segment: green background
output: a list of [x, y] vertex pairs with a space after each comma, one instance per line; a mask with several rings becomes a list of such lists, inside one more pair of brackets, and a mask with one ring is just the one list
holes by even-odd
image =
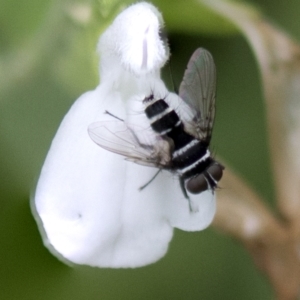
[[[167, 255], [157, 263], [143, 268], [128, 270], [99, 269], [87, 267], [70, 268], [53, 257], [44, 246], [30, 210], [29, 201], [50, 143], [62, 118], [76, 98], [84, 92], [95, 87], [98, 81], [95, 47], [99, 33], [111, 18], [110, 14], [106, 15], [106, 11], [116, 13], [119, 1], [90, 1], [0, 0], [0, 241], [0, 299], [65, 299], [261, 299], [273, 299], [273, 292], [266, 279], [255, 267], [246, 250], [236, 241], [212, 228], [196, 233], [176, 231]], [[260, 78], [254, 56], [244, 38], [236, 33], [232, 26], [212, 17], [205, 18], [193, 28], [193, 24], [184, 10], [189, 1], [178, 1], [173, 8], [172, 1], [156, 0], [156, 4], [165, 16], [166, 25], [172, 53], [171, 64], [175, 85], [179, 85], [188, 59], [195, 48], [201, 46], [210, 50], [215, 58], [218, 74], [217, 114], [212, 145], [214, 152], [219, 155], [262, 195], [271, 209], [275, 207], [265, 122], [265, 115]], [[248, 1], [255, 4], [272, 20], [296, 38], [300, 37], [299, 15], [300, 2], [296, 0], [285, 1], [281, 0]], [[81, 3], [91, 5], [93, 10], [92, 22], [87, 23], [78, 21], [68, 13], [69, 9]], [[170, 72], [167, 67], [163, 74], [170, 83]], [[181, 9], [184, 17], [178, 19]]]

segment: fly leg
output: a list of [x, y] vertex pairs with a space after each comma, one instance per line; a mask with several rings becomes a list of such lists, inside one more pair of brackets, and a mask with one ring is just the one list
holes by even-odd
[[110, 116], [123, 122], [124, 122], [124, 120], [113, 114], [106, 110], [105, 111], [104, 113], [110, 115]]
[[138, 189], [141, 191], [149, 185], [158, 175], [162, 170], [163, 169], [159, 169], [151, 179], [145, 184]]
[[179, 179], [180, 186], [184, 196], [187, 200], [189, 205], [189, 209], [191, 213], [193, 212], [197, 212], [198, 210], [198, 208], [194, 206], [192, 202], [187, 193], [185, 186], [185, 182], [183, 178], [181, 176]]

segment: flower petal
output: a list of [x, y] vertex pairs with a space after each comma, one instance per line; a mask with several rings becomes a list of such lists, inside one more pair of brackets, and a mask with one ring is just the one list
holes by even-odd
[[108, 111], [119, 117], [148, 129], [150, 134], [151, 128], [145, 115], [142, 100], [152, 92], [163, 97], [167, 95], [175, 109], [178, 95], [169, 93], [159, 76], [160, 68], [168, 58], [168, 51], [159, 37], [159, 29], [162, 23], [161, 16], [151, 4], [140, 3], [130, 7], [118, 16], [115, 21], [100, 39], [99, 48], [101, 55], [101, 83], [97, 89], [81, 96], [74, 104], [63, 120], [54, 139], [41, 172], [36, 192], [33, 210], [44, 235], [44, 244], [58, 257], [75, 263], [103, 267], [136, 267], [155, 262], [165, 254], [173, 233], [173, 227], [191, 231], [200, 230], [209, 225], [215, 212], [215, 199], [210, 191], [191, 197], [196, 212], [190, 212], [188, 202], [184, 197], [177, 179], [170, 172], [162, 171], [154, 181], [142, 191], [138, 190], [153, 177], [157, 170], [126, 161], [120, 156], [98, 147], [90, 138], [87, 131], [89, 124], [99, 121], [109, 121], [112, 117], [103, 112]]
[[[159, 72], [169, 57], [169, 50], [167, 44], [160, 38], [160, 30], [163, 25], [162, 17], [159, 11], [152, 5], [146, 2], [142, 2], [131, 6], [118, 15], [110, 27], [104, 32], [99, 41], [98, 50], [101, 57], [100, 72], [101, 80], [107, 80], [117, 82], [125, 76], [123, 70], [138, 76], [147, 73]], [[116, 78], [116, 74], [120, 75]]]
[[[78, 99], [64, 119], [53, 141], [41, 173], [35, 196], [35, 203], [37, 212], [42, 221], [47, 238], [46, 244], [50, 243], [58, 252], [70, 261], [81, 264], [89, 264], [94, 266], [133, 267], [146, 264], [155, 261], [165, 254], [168, 243], [172, 236], [172, 228], [167, 220], [159, 213], [159, 199], [152, 198], [150, 202], [143, 198], [141, 193], [137, 191], [138, 185], [152, 176], [154, 170], [150, 168], [145, 168], [126, 161], [121, 157], [99, 148], [90, 139], [87, 133], [87, 128], [91, 120], [105, 118], [98, 101], [106, 96], [104, 89], [99, 89], [85, 94]], [[130, 174], [138, 174], [139, 181], [135, 183]], [[121, 99], [113, 99], [116, 103]], [[141, 197], [135, 197], [138, 192]]]

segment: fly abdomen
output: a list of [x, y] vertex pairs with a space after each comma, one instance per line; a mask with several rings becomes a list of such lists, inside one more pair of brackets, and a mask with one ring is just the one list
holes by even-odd
[[184, 130], [184, 126], [176, 112], [171, 108], [169, 106], [163, 99], [155, 100], [153, 96], [149, 96], [143, 101], [146, 105], [145, 112], [150, 121], [153, 130], [162, 136], [170, 138], [173, 142], [172, 163], [172, 169], [179, 173], [180, 177], [184, 179], [190, 178], [200, 173], [204, 172], [211, 162], [210, 153], [207, 147], [207, 144], [198, 140]]
[[152, 129], [156, 132], [161, 135], [165, 135], [169, 132], [175, 127], [181, 125], [181, 122], [177, 114], [163, 99], [155, 100], [152, 96], [144, 98], [144, 103], [147, 105], [145, 109], [145, 113], [150, 121]]
[[161, 135], [167, 135], [174, 127], [179, 126], [180, 126], [181, 122], [178, 116], [174, 110], [171, 110], [153, 122], [151, 122], [151, 125], [154, 131], [155, 131]]
[[[146, 116], [151, 120], [152, 118], [156, 117], [156, 118], [158, 117], [163, 113], [170, 108], [168, 104], [162, 99], [157, 100], [153, 102], [153, 97], [149, 98], [145, 98], [144, 102], [147, 106], [148, 105], [145, 109]], [[149, 104], [147, 103], [151, 101], [152, 103]]]

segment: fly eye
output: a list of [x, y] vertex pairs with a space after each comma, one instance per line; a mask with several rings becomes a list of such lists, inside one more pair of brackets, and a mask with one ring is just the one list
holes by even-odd
[[194, 177], [187, 181], [186, 187], [189, 192], [193, 194], [198, 194], [208, 189], [209, 188], [213, 191], [217, 186], [217, 182], [222, 178], [224, 167], [220, 164], [216, 162], [215, 163], [208, 167], [204, 173]]
[[186, 187], [189, 192], [193, 194], [198, 194], [208, 189], [208, 183], [203, 174], [201, 174], [199, 175], [194, 177], [187, 181]]
[[212, 165], [206, 170], [215, 181], [217, 182], [221, 179], [223, 174], [223, 170], [225, 169], [221, 164], [217, 163], [216, 163]]

